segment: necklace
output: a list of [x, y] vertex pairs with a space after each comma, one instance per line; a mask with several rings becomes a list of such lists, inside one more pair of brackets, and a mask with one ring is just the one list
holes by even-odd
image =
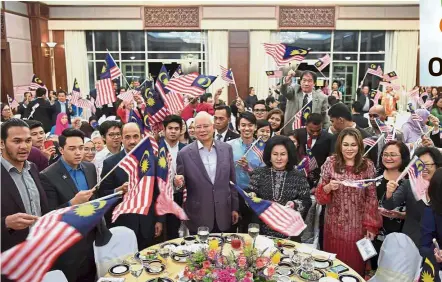
[[[279, 202], [282, 199], [284, 187], [285, 187], [285, 183], [287, 172], [282, 173], [279, 171], [274, 171], [272, 167], [271, 170], [271, 183], [272, 187], [273, 199], [275, 202]], [[273, 172], [275, 172], [276, 178], [274, 181]]]

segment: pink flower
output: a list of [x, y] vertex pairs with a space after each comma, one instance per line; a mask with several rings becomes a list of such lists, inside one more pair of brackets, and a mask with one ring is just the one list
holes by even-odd
[[246, 266], [247, 262], [247, 260], [245, 256], [240, 256], [238, 259], [238, 263], [239, 267], [244, 268]]
[[229, 271], [231, 274], [235, 274], [237, 270], [234, 268], [230, 268]]
[[268, 275], [266, 276], [271, 277], [273, 276], [275, 272], [275, 268], [271, 266], [270, 265], [267, 269], [267, 273]]
[[252, 273], [248, 271], [247, 273], [246, 271], [245, 277], [247, 278], [251, 278], [249, 279], [253, 278], [253, 274]]
[[217, 253], [216, 250], [210, 250], [208, 253], [209, 260], [210, 259], [212, 260], [215, 259]]
[[247, 277], [243, 279], [242, 282], [252, 282], [252, 279]]
[[261, 268], [265, 266], [266, 262], [266, 260], [264, 258], [260, 257], [261, 258], [257, 258], [256, 262], [256, 266], [257, 268]]
[[206, 269], [210, 267], [211, 265], [212, 264], [208, 261], [204, 261], [203, 264], [203, 269]]
[[205, 270], [203, 269], [199, 269], [201, 270], [198, 270], [196, 275], [202, 277], [205, 275]]

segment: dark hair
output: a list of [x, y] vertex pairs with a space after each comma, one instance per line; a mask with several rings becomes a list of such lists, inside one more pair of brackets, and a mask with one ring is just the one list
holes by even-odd
[[26, 92], [24, 92], [23, 102], [25, 102], [26, 98], [27, 93], [28, 94], [32, 97], [32, 93], [28, 91]]
[[41, 87], [37, 89], [36, 92], [36, 97], [43, 97], [45, 94], [46, 96], [47, 90], [44, 88]]
[[36, 120], [26, 120], [25, 122], [27, 123], [30, 129], [31, 130], [32, 130], [36, 128], [41, 127], [43, 128], [43, 125], [40, 121]]
[[346, 105], [342, 103], [337, 103], [331, 107], [328, 112], [328, 114], [330, 117], [331, 118], [342, 118], [348, 121], [352, 121], [352, 116], [350, 111]]
[[433, 160], [436, 166], [436, 168], [438, 168], [442, 167], [442, 155], [438, 148], [432, 147], [420, 147], [415, 150], [415, 155], [418, 157], [423, 156], [421, 155], [429, 154]]
[[[9, 104], [5, 103], [1, 103], [0, 106], [0, 111], [4, 111], [3, 110], [7, 105], [10, 109], [12, 113], [12, 109]], [[4, 119], [2, 114], [0, 114], [0, 119], [2, 122], [6, 120]]]
[[97, 120], [97, 117], [95, 115], [91, 115], [89, 118], [89, 123], [94, 120], [98, 121]]
[[182, 124], [182, 118], [180, 116], [176, 115], [169, 115], [164, 118], [163, 123], [164, 129], [171, 123], [176, 123], [180, 126], [180, 130], [181, 132]]
[[338, 89], [341, 85], [340, 82], [336, 80], [335, 79], [332, 83], [332, 86], [335, 82], [338, 86]]
[[361, 113], [363, 109], [363, 104], [362, 106], [361, 102], [357, 101], [355, 101], [352, 105], [353, 110], [357, 113]]
[[[185, 129], [184, 136], [185, 139], [189, 141], [189, 143], [192, 141], [189, 133], [188, 130], [187, 122], [183, 119], [181, 117], [181, 129], [184, 124]], [[182, 131], [181, 132], [182, 134]]]
[[241, 119], [245, 119], [251, 123], [255, 125], [257, 124], [257, 120], [255, 116], [251, 113], [246, 111], [246, 112], [241, 113], [237, 119], [236, 120], [236, 127], [239, 128], [240, 123]]
[[20, 119], [14, 118], [12, 118], [6, 121], [1, 124], [1, 128], [0, 132], [1, 136], [1, 140], [5, 141], [7, 139], [8, 135], [8, 130], [12, 127], [24, 127], [29, 128], [28, 124], [24, 121]]
[[434, 101], [432, 108], [433, 109], [438, 109], [436, 110], [441, 111], [442, 109], [439, 109], [439, 106], [438, 108], [437, 103], [440, 102], [438, 101], [442, 99], [442, 96], [440, 95], [438, 95]]
[[216, 111], [221, 110], [219, 111], [224, 110], [225, 110], [228, 118], [230, 119], [231, 117], [232, 111], [230, 107], [225, 105], [223, 106], [219, 106], [215, 107], [214, 111], [215, 110]]
[[285, 136], [292, 136], [296, 137], [296, 130], [291, 130], [287, 132]]
[[57, 98], [59, 95], [60, 94], [65, 94], [66, 97], [66, 92], [64, 90], [60, 89], [59, 89], [56, 94], [57, 94]]
[[249, 95], [251, 92], [254, 88], [255, 87], [249, 87], [248, 92]]
[[282, 126], [284, 125], [284, 112], [280, 109], [277, 108], [270, 110], [267, 116], [267, 120], [269, 120], [273, 115], [277, 114], [279, 115], [281, 120], [280, 125], [276, 130], [279, 131]]
[[410, 162], [410, 152], [407, 146], [403, 142], [395, 140], [392, 140], [385, 144], [380, 153], [379, 158], [379, 167], [381, 172], [382, 172], [386, 169], [382, 161], [382, 156], [387, 147], [392, 146], [397, 146], [399, 149], [401, 156], [401, 166], [399, 167], [399, 171], [402, 172]]
[[345, 170], [346, 166], [342, 151], [342, 144], [343, 140], [346, 136], [350, 136], [354, 137], [358, 145], [358, 151], [355, 157], [354, 164], [352, 168], [352, 173], [358, 174], [367, 169], [367, 164], [368, 160], [363, 157], [364, 152], [364, 148], [363, 139], [360, 132], [354, 128], [346, 128], [341, 131], [337, 138], [335, 149], [335, 153], [336, 161], [334, 167], [334, 171], [337, 173], [341, 173]]
[[270, 96], [266, 98], [265, 102], [267, 106], [270, 106], [270, 104], [275, 102], [276, 101], [274, 97], [272, 96]]
[[288, 153], [288, 162], [286, 168], [286, 170], [290, 171], [294, 169], [294, 167], [298, 162], [296, 154], [296, 149], [292, 141], [288, 137], [280, 135], [276, 135], [268, 140], [265, 147], [263, 154], [263, 160], [267, 167], [272, 167], [271, 158], [271, 153], [273, 149], [276, 145], [283, 145], [286, 149]]
[[237, 100], [236, 99], [232, 101], [230, 105], [231, 112], [233, 115], [233, 116], [237, 117], [238, 113], [238, 107], [236, 106], [236, 102]]
[[257, 124], [257, 130], [258, 130], [263, 127], [269, 126], [271, 134], [272, 136], [273, 131], [270, 124], [267, 120], [258, 120], [256, 126]]
[[438, 168], [435, 172], [430, 182], [428, 190], [429, 197], [431, 201], [431, 207], [434, 212], [440, 215], [442, 215], [442, 168]]
[[313, 81], [315, 84], [317, 80], [317, 76], [316, 73], [312, 71], [306, 70], [307, 71], [303, 71], [301, 74], [300, 79], [301, 81], [305, 75], [311, 75], [313, 79]]
[[80, 130], [72, 128], [68, 128], [64, 130], [63, 130], [62, 134], [58, 137], [60, 147], [64, 147], [66, 143], [67, 138], [72, 137], [78, 137], [84, 140], [84, 133]]
[[306, 121], [306, 124], [313, 123], [315, 125], [321, 125], [323, 122], [323, 116], [321, 114], [317, 113], [310, 113]]
[[122, 123], [119, 122], [114, 120], [108, 120], [110, 121], [105, 121], [99, 126], [99, 130], [100, 134], [104, 137], [102, 138], [105, 139], [105, 137], [108, 131], [113, 127], [118, 127], [120, 130], [121, 132], [122, 127]]
[[207, 102], [208, 98], [207, 93], [200, 96], [200, 101], [201, 103], [206, 102]]
[[253, 110], [255, 107], [255, 106], [259, 104], [260, 105], [264, 105], [267, 111], [267, 107], [265, 101], [266, 100], [260, 99], [262, 100], [258, 100], [253, 106]]
[[335, 96], [329, 95], [331, 96], [327, 96], [329, 97], [327, 98], [329, 106], [331, 106], [335, 105], [338, 101], [338, 100]]

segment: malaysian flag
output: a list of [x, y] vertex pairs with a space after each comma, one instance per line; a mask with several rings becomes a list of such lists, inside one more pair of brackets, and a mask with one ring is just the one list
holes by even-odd
[[294, 167], [299, 171], [299, 172], [304, 173], [307, 178], [308, 174], [308, 158], [306, 157], [304, 157], [300, 162], [299, 164]]
[[272, 71], [266, 71], [266, 74], [268, 78], [281, 78], [283, 76], [283, 72], [280, 70], [276, 70]]
[[102, 218], [106, 211], [114, 205], [119, 198], [118, 196], [105, 200], [97, 200], [77, 205], [55, 210], [39, 218], [31, 228], [26, 240], [1, 254], [1, 273], [10, 279], [15, 281], [26, 282], [37, 282], [42, 281], [45, 274], [51, 269], [52, 265], [58, 257], [68, 249], [87, 235], [95, 226], [101, 222]]
[[345, 186], [357, 188], [361, 188], [361, 189], [369, 187], [369, 186], [374, 184], [379, 181], [383, 178], [383, 175], [380, 176], [374, 179], [353, 180], [346, 180], [340, 181], [341, 184]]
[[106, 64], [106, 71], [109, 71], [111, 80], [117, 79], [121, 75], [121, 71], [119, 67], [116, 64], [112, 56], [108, 53], [105, 58]]
[[432, 107], [434, 103], [434, 100], [427, 99], [424, 104], [423, 102], [421, 105], [422, 109], [423, 108], [427, 109]]
[[314, 100], [312, 100], [306, 104], [301, 110], [296, 113], [294, 122], [292, 124], [292, 130], [297, 129], [305, 127], [306, 123], [306, 121], [312, 110], [312, 101]]
[[75, 77], [71, 96], [70, 99], [71, 104], [77, 106], [77, 103], [80, 98], [81, 98], [81, 94], [79, 86], [76, 78]]
[[17, 109], [19, 105], [19, 103], [14, 99], [16, 98], [11, 98], [7, 93], [7, 97], [8, 103], [11, 109]]
[[414, 89], [407, 93], [411, 99], [412, 98], [415, 99], [419, 97], [419, 88], [415, 88], [417, 89]]
[[233, 73], [231, 69], [228, 69], [220, 65], [221, 73], [221, 78], [225, 81], [230, 84], [235, 84], [233, 77]]
[[176, 69], [171, 78], [174, 79], [172, 78], [177, 78], [182, 75], [183, 75], [183, 73], [181, 65], [178, 65], [177, 69]]
[[278, 203], [266, 200], [261, 199], [256, 197], [251, 197], [243, 191], [240, 187], [235, 184], [231, 183], [235, 187], [238, 192], [244, 199], [247, 204], [266, 225], [273, 230], [287, 236], [297, 236], [307, 227], [302, 218], [301, 214], [293, 209], [282, 205]]
[[253, 145], [255, 146], [252, 146], [252, 150], [258, 157], [261, 163], [264, 163], [263, 158], [263, 154], [265, 147], [266, 143], [264, 141], [260, 140]]
[[197, 97], [205, 93], [206, 89], [215, 81], [217, 77], [213, 76], [200, 75], [197, 73], [190, 73], [192, 74], [184, 75], [175, 79], [170, 80], [166, 87], [167, 89], [183, 94], [187, 94], [192, 96]]
[[105, 71], [100, 75], [100, 79], [97, 83], [97, 91], [96, 102], [100, 105], [104, 105], [112, 103], [116, 101], [116, 97], [114, 92], [112, 78], [111, 80], [111, 75], [109, 71]]
[[331, 57], [327, 54], [325, 56], [321, 58], [315, 63], [315, 67], [321, 72], [323, 69], [329, 65], [331, 61]]
[[151, 128], [149, 122], [149, 117], [147, 113], [146, 114], [142, 119], [139, 114], [135, 110], [131, 110], [129, 114], [129, 122], [132, 122], [137, 123], [138, 127], [139, 125], [140, 130], [144, 135], [149, 137], [155, 156], [158, 152], [158, 145], [155, 139], [152, 134]]
[[130, 102], [134, 101], [134, 95], [140, 94], [140, 91], [139, 91], [135, 89], [130, 89], [125, 92], [121, 93], [117, 96], [117, 98], [130, 103]]
[[148, 98], [146, 104], [146, 110], [149, 115], [150, 120], [154, 123], [161, 123], [164, 119], [166, 116], [170, 114], [167, 108], [168, 107], [165, 107], [163, 102], [160, 96], [156, 93], [154, 93], [153, 96]]
[[421, 160], [416, 157], [414, 158], [413, 158], [407, 172], [408, 172], [411, 189], [415, 198], [417, 201], [422, 200], [427, 201], [426, 193], [427, 193], [429, 182], [424, 179], [422, 175], [422, 173], [425, 169], [425, 165]]
[[385, 87], [391, 87], [394, 89], [392, 90], [399, 91], [401, 89], [400, 86], [401, 85], [393, 84], [392, 83], [385, 81], [383, 81], [379, 83], [381, 85]]
[[308, 159], [308, 171], [310, 172], [318, 168], [318, 164], [315, 157], [313, 155], [312, 151], [309, 149], [307, 149], [306, 152]]
[[387, 143], [393, 140], [395, 140], [395, 133], [396, 135], [395, 129], [393, 126], [392, 128], [387, 134], [386, 139], [385, 137], [385, 142]]
[[124, 194], [122, 202], [115, 207], [112, 216], [112, 222], [115, 222], [119, 215], [124, 214], [131, 213], [147, 215], [152, 202], [155, 178], [155, 157], [150, 139], [148, 137], [144, 137], [144, 139], [129, 153], [121, 160], [118, 166], [128, 174], [128, 192]]
[[374, 147], [372, 146], [376, 145], [377, 139], [376, 137], [375, 137], [368, 137], [363, 139], [363, 144], [366, 146]]
[[379, 102], [380, 97], [382, 96], [382, 92], [376, 89], [372, 89], [369, 94], [370, 95], [370, 99], [373, 100], [373, 101], [376, 106]]
[[264, 47], [267, 54], [271, 56], [275, 61], [278, 66], [282, 66], [294, 60], [301, 63], [310, 51], [310, 49], [306, 49], [294, 46], [290, 46], [282, 43], [278, 43], [274, 44], [270, 43], [264, 43]]
[[384, 123], [384, 122], [377, 118], [376, 117], [375, 121], [380, 131], [384, 133], [390, 131], [390, 127]]
[[187, 220], [189, 219], [183, 209], [174, 201], [173, 196], [173, 188], [170, 179], [171, 174], [172, 176], [171, 166], [172, 158], [168, 150], [164, 139], [161, 139], [159, 145], [159, 149], [157, 167], [157, 182], [160, 193], [157, 199], [155, 207], [156, 211], [159, 216], [166, 214], [173, 214], [182, 220]]
[[383, 79], [386, 81], [390, 82], [399, 78], [396, 73], [397, 72], [394, 71], [390, 72], [386, 74], [383, 75]]
[[383, 78], [383, 72], [380, 66], [375, 64], [371, 64], [367, 70], [367, 73], [369, 73], [373, 75], [377, 76], [381, 78]]
[[31, 90], [35, 90], [39, 88], [45, 88], [47, 91], [47, 88], [40, 78], [39, 78], [34, 74], [31, 82], [30, 87]]
[[163, 65], [158, 76], [155, 86], [157, 90], [160, 94], [165, 104], [168, 108], [171, 114], [177, 114], [181, 112], [184, 107], [184, 102], [183, 95], [179, 93], [174, 91], [170, 91], [166, 87], [169, 82], [169, 78], [167, 70], [164, 65]]

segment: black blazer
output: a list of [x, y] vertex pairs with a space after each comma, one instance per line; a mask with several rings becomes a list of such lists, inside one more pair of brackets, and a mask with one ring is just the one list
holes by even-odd
[[[5, 225], [5, 217], [18, 213], [26, 213], [18, 188], [10, 175], [3, 165], [1, 165], [1, 251], [3, 252], [24, 241], [28, 235], [29, 231], [29, 228], [21, 230], [8, 230]], [[48, 213], [48, 205], [46, 195], [38, 175], [37, 167], [32, 162], [31, 165], [30, 173], [38, 189], [40, 196], [40, 205], [42, 214]]]
[[[124, 226], [129, 228], [137, 234], [142, 234], [143, 238], [153, 238], [155, 229], [154, 228], [156, 222], [165, 222], [165, 216], [156, 216], [155, 209], [155, 203], [159, 193], [159, 191], [155, 183], [152, 201], [149, 211], [147, 215], [133, 214], [121, 214], [113, 224], [111, 224], [111, 212], [108, 212], [105, 217], [107, 223], [113, 226]], [[124, 150], [104, 160], [101, 176], [102, 181], [97, 194], [101, 197], [114, 193], [114, 189], [119, 187], [128, 181], [128, 174], [119, 167], [118, 167], [107, 177], [104, 180], [103, 177], [113, 168], [118, 164], [118, 162], [124, 158], [126, 154], [125, 150]], [[116, 203], [119, 204], [121, 200]]]
[[230, 141], [231, 140], [236, 139], [240, 137], [240, 135], [229, 129], [228, 129], [224, 139], [224, 142]]
[[361, 114], [353, 114], [352, 117], [353, 121], [357, 124], [358, 127], [365, 128], [369, 127], [368, 119], [366, 118]]
[[[52, 125], [55, 125], [56, 123], [57, 116], [60, 112], [61, 114], [61, 104], [59, 101], [55, 101], [55, 102], [52, 106], [52, 112], [53, 110], [52, 117]], [[68, 104], [68, 100], [66, 100], [66, 112], [68, 119], [69, 125], [71, 122], [71, 116], [73, 113], [72, 109], [73, 108], [69, 109]]]
[[39, 104], [39, 107], [35, 109], [35, 111], [31, 119], [40, 121], [43, 125], [45, 132], [50, 132], [52, 125], [52, 117], [53, 109], [50, 103], [45, 99], [41, 98], [37, 98], [29, 103], [26, 109], [26, 113], [25, 115], [29, 120], [29, 117], [32, 112], [32, 108], [35, 104]]
[[[60, 256], [54, 265], [54, 269], [59, 269], [63, 271], [69, 281], [75, 281], [81, 270], [82, 265], [86, 261], [90, 260], [90, 256], [93, 252], [91, 247], [95, 240], [97, 245], [102, 245], [107, 243], [110, 239], [111, 235], [103, 220], [101, 223], [82, 239]], [[69, 206], [69, 201], [79, 192], [73, 180], [60, 159], [51, 165], [40, 173], [40, 178], [47, 195], [49, 204], [49, 209], [53, 210]], [[97, 183], [97, 175], [95, 165], [88, 162], [82, 162], [83, 169], [89, 189], [93, 188]], [[94, 195], [91, 199], [97, 198]]]
[[[364, 95], [361, 91], [361, 89], [358, 89], [357, 96], [357, 101], [359, 101], [362, 105], [364, 108], [366, 101], [367, 98], [368, 100], [368, 97]], [[369, 108], [371, 108], [374, 104], [373, 100], [370, 99], [369, 102]], [[368, 111], [367, 112], [363, 111], [362, 113], [367, 113]]]

